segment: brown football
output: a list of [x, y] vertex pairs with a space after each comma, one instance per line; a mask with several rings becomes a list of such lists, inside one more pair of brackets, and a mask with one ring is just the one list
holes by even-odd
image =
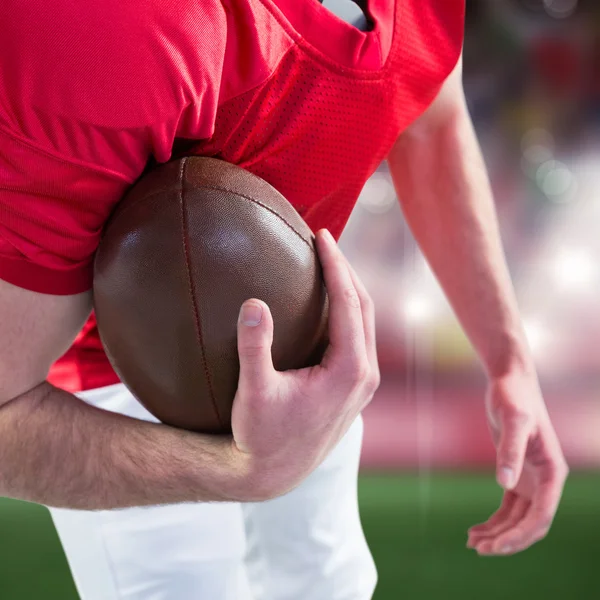
[[318, 364], [326, 345], [328, 301], [312, 232], [290, 203], [270, 184], [242, 168], [214, 158], [188, 157], [164, 164], [144, 175], [121, 201], [107, 225], [95, 260], [94, 303], [100, 335], [110, 360], [120, 378], [147, 409], [164, 423], [199, 432], [222, 433], [231, 431], [231, 412], [239, 371], [236, 337], [238, 315], [241, 304], [249, 298], [258, 298], [269, 304], [274, 320], [273, 362], [278, 371]]

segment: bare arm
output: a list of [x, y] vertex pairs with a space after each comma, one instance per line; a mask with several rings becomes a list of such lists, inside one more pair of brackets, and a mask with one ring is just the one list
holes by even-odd
[[233, 436], [206, 436], [141, 421], [97, 409], [44, 382], [51, 364], [67, 349], [90, 311], [90, 294], [66, 297], [45, 295], [23, 290], [0, 280], [0, 494], [53, 506], [90, 510], [197, 501], [258, 501], [278, 496], [297, 486], [323, 459], [338, 442], [373, 395], [379, 381], [375, 345], [372, 301], [328, 233], [317, 234], [317, 245], [330, 300], [329, 347], [320, 366], [287, 372], [274, 371], [271, 355], [274, 322], [267, 306], [254, 299], [243, 304], [252, 311], [245, 321], [243, 310], [238, 323], [240, 374], [232, 415]]
[[466, 332], [491, 376], [500, 376], [517, 367], [524, 369], [531, 368], [531, 361], [502, 247], [492, 195], [486, 169], [467, 109], [462, 89], [460, 65], [446, 82], [440, 94], [427, 113], [399, 138], [388, 158], [391, 173], [407, 220], [423, 252], [439, 280]]
[[502, 246], [492, 195], [484, 163], [465, 102], [459, 63], [429, 110], [398, 139], [388, 158], [390, 168], [406, 219], [464, 328], [476, 349], [489, 377], [486, 405], [491, 433], [497, 448], [497, 481], [506, 490], [501, 507], [487, 522], [470, 530], [468, 545], [482, 554], [510, 554], [524, 549], [545, 536], [557, 510], [568, 469], [544, 402], [522, 325]]
[[98, 509], [199, 500], [231, 500], [243, 493], [243, 472], [236, 473], [236, 464], [232, 459], [232, 445], [230, 438], [198, 435], [161, 425], [139, 421], [91, 407], [73, 396], [46, 383], [45, 379], [51, 363], [68, 348], [90, 311], [90, 294], [65, 297], [33, 293], [0, 281], [0, 460], [0, 494], [59, 507]]

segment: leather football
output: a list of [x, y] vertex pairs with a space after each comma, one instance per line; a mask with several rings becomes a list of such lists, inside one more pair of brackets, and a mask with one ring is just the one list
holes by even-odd
[[328, 303], [312, 232], [290, 203], [270, 184], [242, 168], [215, 158], [188, 157], [161, 165], [142, 176], [121, 201], [107, 224], [95, 259], [94, 304], [100, 335], [108, 356], [117, 374], [139, 401], [163, 423], [199, 432], [222, 433], [231, 432], [231, 412], [239, 375], [236, 334], [239, 309], [246, 299], [258, 298], [269, 304], [274, 320], [273, 362], [277, 370], [297, 369], [319, 363], [326, 346]]

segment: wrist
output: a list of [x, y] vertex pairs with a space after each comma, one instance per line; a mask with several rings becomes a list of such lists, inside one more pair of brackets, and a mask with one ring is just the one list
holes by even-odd
[[286, 478], [281, 476], [281, 470], [256, 457], [249, 453], [240, 450], [235, 441], [231, 438], [226, 445], [223, 455], [225, 467], [221, 477], [221, 488], [227, 500], [239, 502], [257, 502], [269, 500], [279, 496], [286, 492], [291, 485], [286, 487]]
[[506, 340], [504, 343], [498, 345], [489, 355], [485, 357], [483, 362], [486, 373], [489, 379], [493, 380], [502, 379], [509, 376], [516, 375], [533, 375], [536, 371], [534, 362], [526, 342], [524, 338]]

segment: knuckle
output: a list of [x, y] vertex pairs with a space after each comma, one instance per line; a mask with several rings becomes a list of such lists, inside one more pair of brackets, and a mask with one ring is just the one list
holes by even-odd
[[373, 299], [372, 298], [369, 293], [365, 290], [363, 296], [363, 308], [369, 313], [374, 313], [374, 308], [375, 308]]
[[372, 395], [376, 392], [380, 385], [381, 381], [379, 370], [377, 369], [370, 374], [367, 386]]
[[357, 364], [354, 375], [354, 383], [361, 385], [367, 383], [369, 376], [369, 365], [364, 359]]
[[521, 450], [519, 446], [513, 439], [510, 439], [505, 442], [504, 447], [500, 447], [498, 451], [498, 459], [502, 464], [498, 466], [511, 467], [517, 462], [521, 460], [522, 454]]
[[554, 511], [549, 509], [542, 511], [538, 520], [538, 530], [548, 532], [553, 522], [554, 518]]
[[368, 376], [368, 365], [365, 361], [358, 359], [360, 360], [353, 361], [351, 365], [348, 366], [347, 379], [351, 384], [354, 387], [362, 386]]
[[246, 407], [247, 410], [251, 410], [255, 416], [260, 414], [269, 406], [270, 394], [270, 388], [267, 382], [261, 382], [253, 380], [249, 382], [243, 382], [238, 388], [242, 402]]
[[363, 379], [361, 379], [365, 374], [365, 359], [358, 353], [353, 353], [344, 359], [343, 370], [343, 374], [344, 378], [354, 383], [358, 383]]
[[354, 288], [346, 288], [343, 292], [343, 296], [346, 303], [350, 306], [354, 308], [359, 308], [361, 304], [360, 305], [360, 300], [359, 296], [357, 292]]
[[508, 417], [511, 423], [515, 426], [522, 428], [526, 428], [530, 426], [533, 422], [533, 418], [531, 414], [527, 411], [520, 407], [515, 407], [513, 406], [508, 409], [509, 411]]
[[521, 457], [520, 453], [515, 449], [509, 449], [504, 452], [502, 457], [503, 463], [508, 467], [510, 467], [519, 461]]
[[245, 361], [251, 361], [260, 359], [264, 356], [265, 350], [265, 346], [260, 344], [249, 344], [243, 345], [240, 349], [240, 353]]
[[555, 482], [559, 485], [561, 485], [565, 482], [569, 472], [569, 468], [564, 460], [562, 460], [557, 463], [550, 465], [548, 471], [548, 480]]

